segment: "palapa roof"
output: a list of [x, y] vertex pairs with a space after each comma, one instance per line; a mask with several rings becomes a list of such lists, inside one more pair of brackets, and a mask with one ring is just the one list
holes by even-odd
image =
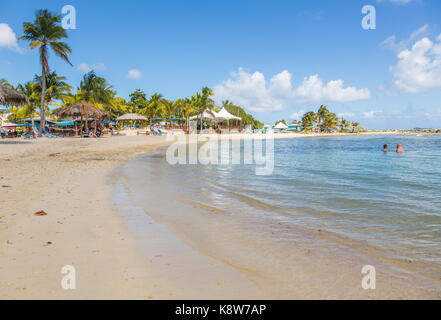
[[58, 117], [71, 116], [73, 117], [78, 116], [97, 118], [102, 118], [109, 117], [109, 113], [98, 108], [84, 101], [80, 102], [70, 106], [65, 107], [54, 112]]
[[133, 113], [128, 113], [116, 118], [116, 121], [146, 121], [149, 120], [145, 117], [139, 114]]
[[17, 105], [30, 104], [26, 95], [22, 93], [4, 86], [0, 85], [0, 105]]

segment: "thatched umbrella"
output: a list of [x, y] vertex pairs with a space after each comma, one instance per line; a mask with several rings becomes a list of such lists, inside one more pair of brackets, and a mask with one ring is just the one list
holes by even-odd
[[116, 121], [146, 121], [149, 120], [145, 117], [141, 115], [134, 113], [128, 113], [116, 118]]
[[101, 119], [109, 117], [109, 113], [98, 108], [84, 101], [63, 108], [55, 111], [54, 114], [60, 117], [68, 116], [77, 117], [79, 116], [81, 119], [81, 129], [83, 125], [83, 117], [86, 117], [86, 130], [87, 128], [87, 119], [90, 117], [94, 118]]
[[4, 86], [0, 85], [0, 105], [18, 105], [29, 104], [29, 101], [26, 95], [22, 93], [9, 88]]

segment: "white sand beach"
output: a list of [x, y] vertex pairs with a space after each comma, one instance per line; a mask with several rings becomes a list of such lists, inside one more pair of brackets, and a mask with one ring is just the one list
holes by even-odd
[[[274, 288], [264, 290], [245, 272], [229, 264], [196, 251], [181, 240], [165, 226], [156, 222], [142, 212], [126, 208], [124, 213], [115, 207], [112, 198], [112, 183], [109, 179], [109, 174], [122, 163], [138, 155], [170, 143], [164, 137], [125, 136], [96, 139], [51, 139], [43, 138], [35, 140], [9, 139], [0, 142], [0, 299], [261, 299], [282, 298], [275, 293]], [[64, 265], [74, 266], [76, 271], [76, 290], [64, 290], [61, 286], [62, 275], [61, 270]], [[385, 295], [365, 297], [387, 298], [399, 296], [400, 289], [394, 283]], [[143, 235], [130, 231], [128, 225], [140, 222]], [[318, 268], [308, 275], [308, 270], [301, 271], [297, 276], [304, 279], [321, 272]], [[410, 298], [418, 297], [418, 289], [411, 294], [402, 296]], [[48, 214], [41, 217], [33, 214], [42, 209]], [[307, 297], [314, 297], [313, 287]], [[305, 292], [299, 292], [294, 296], [301, 297]], [[296, 137], [305, 135], [290, 135]]]

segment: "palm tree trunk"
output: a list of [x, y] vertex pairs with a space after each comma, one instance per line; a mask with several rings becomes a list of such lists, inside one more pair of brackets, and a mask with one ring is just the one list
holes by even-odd
[[45, 70], [43, 65], [42, 67], [42, 74], [41, 78], [42, 84], [41, 82], [42, 88], [41, 96], [40, 113], [40, 130], [38, 136], [41, 137], [42, 135], [42, 133], [45, 128], [45, 95], [46, 85]]

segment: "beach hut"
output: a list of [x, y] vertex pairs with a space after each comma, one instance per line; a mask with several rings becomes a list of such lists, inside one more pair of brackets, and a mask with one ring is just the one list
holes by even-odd
[[294, 123], [292, 123], [288, 125], [288, 129], [286, 130], [293, 132], [300, 132], [302, 131], [302, 127], [301, 124], [293, 122]]
[[67, 116], [76, 117], [80, 117], [81, 125], [81, 129], [83, 126], [83, 117], [87, 118], [86, 119], [85, 124], [86, 131], [88, 128], [88, 118], [101, 119], [110, 117], [109, 113], [98, 108], [84, 101], [80, 102], [70, 106], [65, 107], [54, 112], [54, 114], [61, 118]]
[[145, 117], [139, 114], [135, 113], [128, 113], [116, 118], [116, 121], [146, 121], [149, 120]]
[[22, 105], [29, 104], [29, 101], [26, 95], [22, 93], [2, 85], [0, 85], [0, 105]]
[[145, 122], [149, 120], [145, 117], [139, 114], [135, 113], [128, 113], [116, 118], [116, 120], [114, 121], [121, 122], [132, 121], [136, 124], [137, 120], [139, 122]]

